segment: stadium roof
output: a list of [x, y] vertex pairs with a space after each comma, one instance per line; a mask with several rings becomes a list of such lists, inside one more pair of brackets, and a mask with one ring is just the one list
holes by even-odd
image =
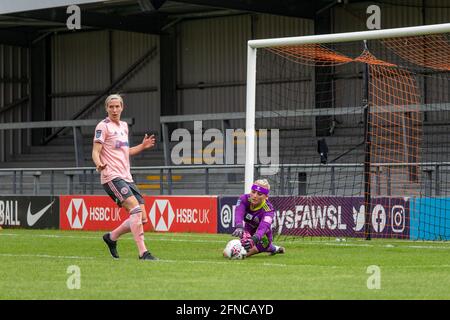
[[164, 33], [167, 28], [185, 19], [192, 19], [236, 15], [252, 13], [263, 13], [294, 17], [313, 18], [319, 12], [345, 0], [318, 0], [314, 1], [306, 0], [232, 0], [228, 1], [218, 0], [181, 0], [177, 1], [157, 0], [23, 0], [19, 1], [1, 1], [0, 6], [0, 42], [5, 44], [20, 45], [27, 45], [44, 34], [55, 32], [70, 32], [65, 25], [70, 14], [66, 12], [68, 5], [77, 4], [81, 9], [81, 19], [82, 31], [103, 29], [118, 30], [156, 34]]
[[[175, 1], [161, 0], [25, 0], [18, 1], [10, 0], [2, 0], [0, 4], [0, 43], [21, 46], [27, 46], [35, 40], [54, 32], [71, 32], [66, 26], [67, 19], [71, 15], [66, 12], [68, 5], [77, 4], [81, 9], [81, 31], [96, 30], [117, 30], [155, 34], [163, 34], [170, 27], [183, 20], [246, 14], [253, 13], [261, 13], [303, 18], [314, 19], [321, 13], [337, 5], [344, 6], [355, 3], [366, 2], [365, 0], [298, 0], [179, 0]], [[376, 4], [387, 3], [392, 3], [392, 0], [377, 0]], [[398, 4], [402, 3], [407, 4], [408, 0], [399, 0]]]

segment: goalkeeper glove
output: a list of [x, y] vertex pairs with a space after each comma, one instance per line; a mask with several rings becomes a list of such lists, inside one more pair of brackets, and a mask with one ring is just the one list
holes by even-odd
[[240, 226], [236, 227], [236, 228], [232, 234], [232, 236], [242, 238], [244, 233], [244, 229]]
[[258, 243], [260, 239], [255, 235], [254, 236], [242, 240], [242, 244], [247, 251], [248, 251], [252, 248]]

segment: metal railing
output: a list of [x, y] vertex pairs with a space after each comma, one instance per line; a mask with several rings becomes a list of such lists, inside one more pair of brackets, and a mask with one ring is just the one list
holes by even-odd
[[[84, 164], [84, 160], [85, 158], [83, 148], [83, 137], [81, 131], [81, 127], [95, 127], [102, 119], [91, 119], [87, 120], [70, 120], [50, 121], [30, 122], [4, 123], [0, 124], [0, 131], [5, 130], [37, 129], [40, 128], [72, 128], [73, 132], [73, 138], [75, 154], [75, 158], [77, 167], [82, 167]], [[131, 126], [135, 123], [133, 118], [125, 118], [120, 120], [125, 122]], [[131, 134], [131, 127], [130, 129], [130, 136]]]
[[[164, 157], [164, 163], [166, 166], [170, 165], [170, 144], [171, 140], [169, 136], [169, 124], [176, 123], [186, 123], [198, 121], [219, 121], [222, 133], [225, 135], [226, 129], [230, 129], [230, 120], [242, 120], [246, 119], [246, 112], [229, 112], [227, 113], [216, 113], [160, 116]], [[355, 107], [327, 108], [317, 108], [286, 110], [262, 111], [255, 111], [255, 119], [268, 118], [276, 118], [283, 117], [287, 118], [296, 117], [303, 118], [307, 117], [328, 116], [351, 115], [363, 115], [365, 108], [364, 106], [357, 106]], [[378, 108], [373, 112], [405, 112], [410, 111], [433, 112], [450, 111], [450, 103], [436, 103], [434, 104], [405, 105], [400, 108], [394, 108], [391, 106], [383, 106]], [[312, 128], [311, 136], [315, 137], [315, 130]]]
[[[135, 182], [142, 191], [149, 193], [162, 195], [185, 194], [218, 194], [222, 195], [231, 194], [235, 195], [244, 192], [244, 165], [193, 165], [191, 166], [165, 166], [135, 167], [130, 170]], [[271, 176], [266, 176], [272, 184], [271, 195], [290, 195], [294, 194], [311, 195], [362, 195], [364, 182], [363, 177], [364, 164], [360, 163], [354, 164], [278, 164], [278, 174]], [[104, 191], [100, 183], [100, 177], [94, 167], [75, 167], [70, 168], [18, 168], [0, 169], [0, 194], [31, 194], [35, 195], [60, 194], [103, 194]], [[372, 195], [376, 196], [380, 195], [395, 196], [393, 190], [402, 189], [397, 186], [398, 182], [392, 172], [399, 167], [417, 166], [421, 168], [420, 181], [417, 185], [417, 191], [424, 196], [446, 196], [450, 194], [450, 187], [447, 183], [450, 172], [450, 162], [428, 163], [386, 163], [372, 164], [373, 182]], [[256, 177], [261, 169], [269, 167], [268, 165], [255, 165]]]

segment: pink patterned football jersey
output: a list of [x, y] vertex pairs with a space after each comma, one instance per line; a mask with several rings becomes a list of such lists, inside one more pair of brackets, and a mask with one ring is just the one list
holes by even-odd
[[121, 178], [128, 182], [133, 182], [130, 170], [129, 148], [128, 135], [128, 126], [126, 122], [120, 121], [120, 125], [107, 118], [98, 124], [95, 130], [94, 143], [101, 143], [103, 146], [99, 156], [102, 163], [108, 165], [101, 172], [101, 183], [104, 184], [116, 178]]

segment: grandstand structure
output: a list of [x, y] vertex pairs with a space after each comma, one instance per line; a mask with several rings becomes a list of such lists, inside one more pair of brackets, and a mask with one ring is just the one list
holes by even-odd
[[[153, 1], [114, 1], [78, 1], [82, 16], [80, 30], [67, 30], [65, 4], [28, 8], [2, 8], [0, 19], [0, 130], [0, 190], [1, 194], [104, 193], [90, 160], [93, 125], [79, 126], [11, 129], [7, 124], [91, 120], [104, 118], [103, 101], [108, 93], [119, 92], [124, 95], [126, 106], [123, 116], [130, 119], [133, 144], [139, 143], [144, 133], [152, 132], [158, 136], [157, 147], [136, 157], [132, 162], [138, 184], [149, 194], [239, 194], [243, 192], [245, 163], [207, 165], [205, 161], [194, 165], [194, 159], [200, 150], [192, 150], [191, 164], [173, 165], [169, 153], [178, 142], [169, 140], [174, 129], [183, 128], [194, 134], [194, 119], [202, 122], [203, 132], [209, 129], [245, 129], [247, 40], [367, 30], [367, 4], [363, 1], [298, 1], [294, 4], [282, 1], [262, 5], [257, 1], [162, 1], [160, 7]], [[267, 50], [261, 53], [262, 67], [257, 80], [263, 89], [257, 93], [257, 128], [279, 129], [279, 172], [269, 177], [276, 195], [325, 195], [355, 194], [354, 185], [363, 185], [364, 141], [364, 64], [329, 63], [319, 72], [304, 72], [305, 68], [283, 58], [286, 54]], [[417, 106], [423, 113], [423, 140], [429, 147], [418, 161], [422, 184], [420, 192], [435, 196], [445, 196], [450, 192], [447, 180], [450, 143], [448, 139], [448, 90], [443, 90], [437, 77], [445, 75], [445, 70], [413, 70], [427, 74], [418, 82], [424, 94]], [[378, 1], [381, 8], [383, 29], [424, 25], [448, 22], [450, 11], [445, 2], [437, 0], [428, 2], [405, 0], [392, 5], [392, 1]], [[364, 49], [362, 42], [348, 47], [333, 46], [335, 60], [344, 56], [355, 60]], [[380, 165], [383, 175], [374, 175], [374, 191], [384, 195], [395, 188], [387, 182], [387, 171]], [[390, 62], [391, 53], [384, 54], [379, 44], [369, 43], [369, 52]], [[317, 141], [324, 141], [328, 149], [326, 166], [321, 161]], [[257, 164], [254, 175], [259, 175], [264, 165]], [[276, 96], [286, 95], [288, 106]], [[211, 141], [197, 141], [204, 149]], [[315, 91], [314, 100], [306, 93]], [[357, 171], [354, 179], [345, 178]], [[293, 86], [281, 87], [286, 81]], [[303, 89], [293, 91], [295, 84]], [[213, 119], [210, 115], [223, 115]]]

